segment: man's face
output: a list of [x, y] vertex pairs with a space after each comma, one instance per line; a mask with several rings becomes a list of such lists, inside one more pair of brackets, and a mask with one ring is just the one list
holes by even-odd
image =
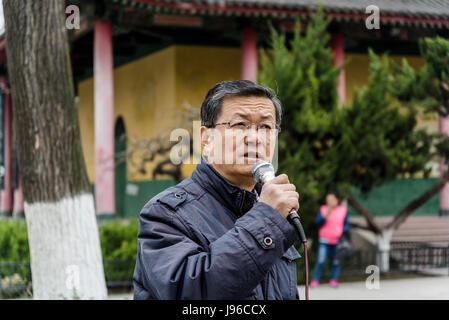
[[[271, 162], [273, 156], [276, 138], [276, 117], [274, 105], [270, 99], [263, 97], [251, 97], [228, 96], [223, 99], [221, 111], [215, 122], [216, 128], [202, 128], [202, 140], [205, 152], [209, 162], [213, 164], [215, 168], [226, 176], [239, 176], [252, 177], [252, 168], [255, 163], [260, 160]], [[246, 128], [251, 125], [250, 129]]]

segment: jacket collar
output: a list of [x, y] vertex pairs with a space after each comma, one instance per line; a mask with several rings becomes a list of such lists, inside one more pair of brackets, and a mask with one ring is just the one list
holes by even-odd
[[260, 194], [262, 186], [258, 183], [256, 185], [252, 193], [240, 187], [229, 182], [221, 175], [209, 164], [208, 164], [206, 159], [202, 158], [200, 163], [197, 166], [192, 174], [192, 179], [200, 185], [204, 189], [211, 194], [221, 203], [233, 212], [238, 217], [240, 217], [250, 210], [257, 201], [258, 199], [258, 194]]

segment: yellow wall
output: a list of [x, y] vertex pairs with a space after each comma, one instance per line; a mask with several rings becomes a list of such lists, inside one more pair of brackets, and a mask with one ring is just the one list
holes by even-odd
[[[187, 105], [192, 107], [196, 107], [199, 109], [209, 89], [218, 82], [232, 80], [238, 80], [240, 77], [240, 49], [234, 48], [213, 47], [199, 46], [176, 46], [176, 104], [180, 106]], [[184, 176], [190, 176], [196, 164], [185, 165], [181, 168]], [[193, 134], [199, 136], [199, 132]]]
[[233, 80], [238, 80], [240, 76], [240, 49], [232, 48], [211, 47], [197, 46], [176, 46], [176, 103], [180, 105], [186, 103], [191, 105], [200, 107], [203, 100], [208, 90], [215, 84], [222, 81]]
[[[114, 70], [114, 118], [123, 117], [128, 138], [132, 140], [137, 137], [152, 137], [162, 129], [168, 126], [175, 113], [175, 106], [174, 85], [175, 81], [174, 60], [175, 53], [173, 46], [122, 66]], [[94, 112], [93, 85], [92, 78], [79, 83], [79, 113], [82, 142], [89, 179], [92, 183], [94, 180], [94, 123], [93, 116]], [[135, 175], [137, 170], [128, 164], [128, 178], [132, 180], [147, 179], [151, 174], [151, 168], [147, 166], [147, 175]]]

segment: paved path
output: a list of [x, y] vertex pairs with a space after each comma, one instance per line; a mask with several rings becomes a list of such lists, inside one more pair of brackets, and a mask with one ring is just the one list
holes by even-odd
[[[340, 283], [339, 288], [335, 289], [329, 287], [327, 283], [322, 284], [315, 288], [309, 290], [309, 295], [311, 300], [449, 300], [449, 276], [441, 276], [423, 277], [402, 279], [382, 280], [381, 276], [379, 283], [379, 289], [367, 289], [365, 281], [349, 282]], [[110, 300], [132, 300], [132, 292], [128, 293], [112, 294], [107, 298]], [[304, 286], [300, 286], [301, 300], [305, 298]]]
[[133, 300], [133, 291], [126, 293], [119, 293], [109, 294], [108, 299], [109, 300]]
[[[425, 277], [388, 280], [383, 280], [380, 277], [379, 285], [379, 289], [367, 289], [365, 281], [339, 283], [341, 284], [337, 289], [329, 287], [327, 283], [321, 284], [317, 287], [309, 290], [309, 296], [310, 300], [434, 300], [449, 300], [449, 276], [445, 276]], [[305, 299], [304, 286], [300, 286], [300, 291], [301, 299]]]

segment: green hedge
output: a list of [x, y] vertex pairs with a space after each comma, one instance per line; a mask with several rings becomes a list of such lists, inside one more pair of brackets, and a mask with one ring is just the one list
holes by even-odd
[[136, 259], [137, 247], [138, 218], [131, 218], [133, 219], [117, 220], [99, 225], [99, 231], [103, 260], [114, 259]]
[[29, 250], [27, 233], [26, 222], [23, 220], [0, 220], [0, 261], [5, 262], [16, 262], [29, 261]]
[[[115, 220], [99, 224], [99, 231], [103, 260], [118, 259], [136, 259], [138, 224], [137, 218], [123, 220]], [[9, 262], [13, 261], [22, 262], [29, 262], [30, 259], [26, 223], [24, 220], [0, 220], [0, 262]]]

